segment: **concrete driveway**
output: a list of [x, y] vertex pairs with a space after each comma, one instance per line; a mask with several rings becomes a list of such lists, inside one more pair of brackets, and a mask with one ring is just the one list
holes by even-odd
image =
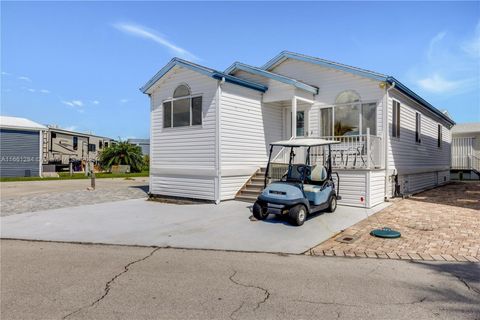
[[171, 247], [263, 252], [302, 253], [370, 215], [384, 208], [386, 205], [378, 206], [371, 210], [338, 206], [336, 213], [327, 213], [310, 218], [302, 227], [295, 227], [271, 215], [266, 221], [250, 221], [250, 205], [244, 202], [228, 201], [218, 205], [210, 204], [179, 205], [154, 202], [143, 199], [129, 200], [19, 214], [1, 218], [1, 238], [95, 243]]

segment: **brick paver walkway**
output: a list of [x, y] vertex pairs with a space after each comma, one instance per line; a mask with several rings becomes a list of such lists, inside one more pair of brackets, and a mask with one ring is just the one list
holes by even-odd
[[[417, 260], [438, 260], [479, 262], [480, 258], [480, 183], [464, 183], [457, 182], [418, 194], [408, 199], [399, 200], [389, 207], [362, 221], [316, 247], [310, 250], [309, 254], [317, 255], [383, 258]], [[387, 227], [400, 231], [402, 236], [396, 239], [382, 239], [369, 235], [371, 229]], [[344, 243], [337, 241], [347, 236], [355, 239], [350, 243]]]

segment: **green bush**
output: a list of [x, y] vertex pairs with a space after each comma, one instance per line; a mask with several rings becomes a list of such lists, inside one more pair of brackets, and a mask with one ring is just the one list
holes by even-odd
[[141, 148], [130, 144], [125, 141], [121, 141], [111, 145], [103, 150], [100, 155], [99, 160], [100, 164], [105, 170], [109, 170], [112, 165], [130, 165], [131, 172], [141, 172], [144, 167], [144, 160], [142, 156]]

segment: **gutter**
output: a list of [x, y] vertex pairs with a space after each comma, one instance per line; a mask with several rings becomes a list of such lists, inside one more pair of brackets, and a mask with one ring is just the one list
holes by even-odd
[[217, 84], [216, 109], [216, 119], [215, 142], [215, 171], [216, 179], [215, 188], [214, 192], [215, 204], [219, 204], [221, 201], [221, 174], [222, 176], [221, 167], [221, 150], [220, 145], [221, 141], [220, 137], [221, 127], [220, 129], [221, 108], [221, 104], [222, 86], [226, 81], [225, 77], [222, 77]]
[[[385, 125], [384, 140], [384, 151], [385, 171], [384, 194], [384, 200], [388, 199], [387, 188], [389, 177], [388, 153], [389, 133], [388, 119], [389, 107], [389, 91], [395, 88], [396, 84], [394, 81], [388, 88], [386, 86], [386, 101], [384, 109], [384, 121]], [[386, 84], [388, 85], [388, 81]]]

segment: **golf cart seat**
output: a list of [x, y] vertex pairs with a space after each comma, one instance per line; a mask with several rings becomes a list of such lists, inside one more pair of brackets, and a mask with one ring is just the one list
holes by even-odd
[[308, 200], [312, 202], [316, 205], [320, 204], [325, 199], [321, 199], [322, 195], [321, 192], [322, 186], [326, 180], [328, 175], [325, 166], [321, 165], [316, 165], [313, 169], [310, 175], [307, 179], [308, 183], [303, 186], [305, 194]]
[[323, 185], [328, 176], [326, 167], [322, 165], [317, 165], [313, 167], [313, 168], [310, 175], [307, 178], [307, 183], [310, 185]]

